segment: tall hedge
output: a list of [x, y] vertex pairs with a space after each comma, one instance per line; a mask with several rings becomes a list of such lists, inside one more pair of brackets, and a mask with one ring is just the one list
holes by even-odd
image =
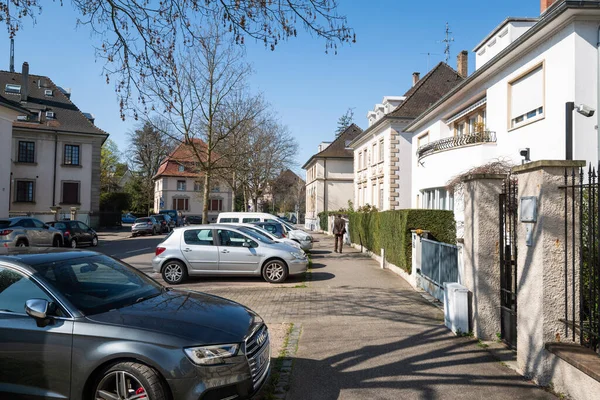
[[379, 212], [351, 213], [349, 217], [350, 221], [349, 226], [351, 243], [361, 244], [370, 251], [380, 255], [381, 248], [385, 248], [386, 260], [410, 273], [412, 262], [412, 243], [411, 230], [421, 229], [426, 230], [438, 241], [452, 244], [456, 244], [456, 225], [453, 211], [437, 210], [410, 209], [406, 210], [399, 210]]

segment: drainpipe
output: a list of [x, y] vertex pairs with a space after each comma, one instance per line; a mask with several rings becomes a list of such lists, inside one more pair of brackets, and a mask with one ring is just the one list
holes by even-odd
[[598, 56], [597, 63], [597, 99], [596, 108], [597, 124], [596, 128], [597, 132], [597, 157], [600, 162], [600, 25], [598, 28], [597, 51]]
[[57, 165], [57, 142], [58, 134], [55, 130], [54, 141], [54, 161], [53, 182], [53, 188], [52, 207], [56, 206], [56, 196], [55, 198], [56, 192], [56, 185]]

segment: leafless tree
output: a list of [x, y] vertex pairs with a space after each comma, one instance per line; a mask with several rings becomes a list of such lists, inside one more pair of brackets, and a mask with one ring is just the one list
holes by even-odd
[[[113, 77], [120, 101], [123, 119], [128, 106], [132, 103], [146, 104], [145, 79], [165, 79], [175, 84], [179, 72], [170, 68], [180, 46], [194, 48], [202, 38], [197, 34], [209, 24], [217, 24], [228, 33], [227, 40], [233, 43], [243, 44], [249, 38], [259, 41], [272, 50], [282, 41], [297, 36], [299, 26], [325, 40], [326, 51], [337, 52], [337, 45], [356, 41], [353, 29], [347, 26], [347, 17], [337, 14], [338, 0], [294, 0], [276, 1], [254, 0], [175, 0], [162, 1], [141, 0], [71, 0], [72, 6], [79, 15], [77, 23], [88, 27], [100, 39], [96, 49], [97, 56], [105, 61], [104, 71], [107, 81]], [[8, 0], [0, 3], [0, 20], [4, 21], [12, 38], [21, 29], [25, 18], [36, 19], [42, 12], [42, 0]], [[63, 6], [63, 0], [53, 2]], [[48, 2], [50, 7], [56, 5]]]

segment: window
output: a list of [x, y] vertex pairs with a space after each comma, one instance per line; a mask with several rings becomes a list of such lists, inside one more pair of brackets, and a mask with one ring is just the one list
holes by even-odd
[[378, 159], [377, 161], [376, 155], [378, 154], [376, 148], [377, 150], [377, 143], [373, 143], [372, 148], [372, 155], [373, 153], [372, 159], [372, 163], [373, 165], [377, 163]]
[[35, 219], [31, 219], [31, 221], [33, 224], [35, 228], [39, 228], [41, 229], [45, 227], [46, 226], [42, 221]]
[[514, 128], [524, 123], [532, 122], [543, 118], [544, 112], [544, 69], [542, 64], [523, 76], [509, 83], [509, 112], [510, 128]]
[[67, 204], [80, 204], [79, 197], [79, 182], [62, 182], [62, 203]]
[[371, 199], [371, 205], [376, 206], [374, 205], [378, 204], [376, 197], [377, 193], [377, 187], [374, 183], [374, 185], [372, 185]]
[[384, 191], [383, 184], [380, 183], [379, 188], [379, 210], [383, 210], [383, 205]]
[[212, 188], [211, 187], [211, 192], [220, 192], [220, 188], [219, 184], [214, 184]]
[[185, 169], [184, 165], [179, 165], [178, 168], [178, 172], [184, 172], [185, 170]]
[[477, 116], [475, 115], [468, 117], [469, 134], [473, 134], [477, 132], [476, 131], [477, 125], [476, 126], [477, 120]]
[[18, 162], [23, 163], [35, 163], [35, 142], [27, 141], [18, 141]]
[[64, 164], [67, 165], [80, 165], [80, 146], [78, 145], [65, 145], [64, 156]]
[[213, 235], [213, 231], [210, 229], [201, 229], [199, 230], [188, 230], [184, 232], [184, 240], [186, 244], [193, 245], [210, 246], [214, 245]]
[[243, 247], [244, 243], [246, 242], [250, 243], [252, 247], [257, 247], [257, 243], [252, 241], [245, 236], [239, 233], [233, 231], [225, 230], [217, 230], [218, 234], [220, 246], [235, 247]]
[[421, 191], [423, 201], [422, 202], [422, 207], [427, 209], [453, 210], [453, 195], [447, 192], [445, 188], [435, 188]]
[[188, 211], [189, 209], [189, 199], [187, 198], [174, 198], [172, 202], [173, 206], [172, 208], [178, 211]]
[[427, 132], [418, 137], [418, 144], [417, 142], [418, 147], [420, 147], [424, 145], [429, 143], [429, 133]]
[[180, 191], [186, 191], [186, 181], [184, 180], [178, 180], [177, 183], [177, 190]]
[[357, 199], [358, 206], [362, 206], [362, 201], [361, 203], [362, 197], [362, 190], [360, 186], [358, 189], [358, 201]]
[[209, 202], [209, 211], [222, 211], [222, 199], [210, 199]]
[[246, 223], [259, 222], [260, 220], [260, 218], [243, 218], [242, 221], [242, 223]]
[[6, 268], [0, 267], [0, 311], [12, 313], [25, 314], [25, 302], [30, 299], [45, 299], [50, 302], [51, 299], [44, 291], [28, 278], [15, 271]]
[[362, 168], [362, 152], [359, 152], [359, 154], [358, 169], [361, 170]]
[[21, 87], [20, 85], [12, 84], [6, 84], [5, 88], [5, 92], [7, 93], [14, 94], [20, 94], [21, 92]]
[[465, 134], [465, 125], [467, 125], [463, 122], [456, 124], [456, 135], [460, 136]]
[[34, 181], [16, 181], [16, 202], [34, 202]]
[[202, 190], [202, 184], [200, 182], [196, 181], [195, 183], [194, 181], [194, 191], [198, 192]]
[[239, 222], [239, 218], [221, 218], [220, 223], [229, 223], [234, 222], [232, 223], [237, 223]]
[[379, 145], [379, 162], [385, 161], [384, 160], [384, 140], [380, 140]]
[[49, 89], [46, 89], [44, 92], [46, 97], [53, 97], [53, 90]]

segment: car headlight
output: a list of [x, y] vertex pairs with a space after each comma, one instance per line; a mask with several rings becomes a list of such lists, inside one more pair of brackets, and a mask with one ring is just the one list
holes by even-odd
[[239, 346], [238, 344], [224, 344], [226, 345], [205, 346], [199, 347], [185, 348], [184, 351], [193, 363], [200, 365], [211, 365], [223, 363], [225, 358], [233, 357], [238, 352]]
[[301, 260], [305, 258], [305, 255], [300, 253], [294, 252], [290, 252], [291, 255], [295, 258]]

